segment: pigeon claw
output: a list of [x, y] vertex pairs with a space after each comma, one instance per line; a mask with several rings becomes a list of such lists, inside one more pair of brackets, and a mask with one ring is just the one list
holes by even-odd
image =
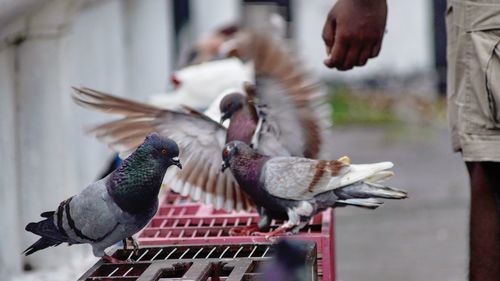
[[276, 229], [272, 231], [268, 232], [259, 232], [257, 231], [252, 233], [252, 235], [257, 236], [264, 236], [266, 240], [273, 241], [277, 239], [278, 237], [276, 236], [292, 235], [292, 233], [288, 232], [287, 232], [289, 228], [288, 226], [281, 226]]

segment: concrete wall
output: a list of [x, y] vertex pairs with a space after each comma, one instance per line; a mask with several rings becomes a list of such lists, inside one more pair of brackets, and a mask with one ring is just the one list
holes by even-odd
[[59, 202], [83, 189], [104, 167], [111, 152], [101, 144], [83, 133], [84, 128], [104, 120], [104, 116], [77, 107], [70, 98], [71, 86], [86, 86], [117, 94], [143, 98], [152, 92], [165, 90], [170, 69], [170, 1], [164, 0], [129, 1], [111, 0], [96, 1], [84, 0], [54, 0], [37, 3], [37, 8], [21, 13], [0, 29], [0, 84], [0, 227], [4, 230], [0, 242], [0, 279], [4, 280], [21, 270], [23, 263], [28, 263], [37, 269], [53, 268], [79, 260], [90, 253], [88, 246], [80, 246], [51, 248], [26, 258], [21, 257], [20, 252], [36, 240], [36, 236], [22, 230], [27, 222], [38, 220], [41, 212], [55, 209]]

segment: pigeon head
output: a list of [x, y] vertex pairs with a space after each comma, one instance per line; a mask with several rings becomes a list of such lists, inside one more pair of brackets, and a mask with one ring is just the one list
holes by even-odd
[[226, 95], [221, 101], [220, 104], [221, 120], [220, 122], [222, 123], [226, 120], [231, 118], [235, 112], [236, 112], [243, 108], [243, 107], [247, 102], [246, 98], [243, 94], [239, 93], [234, 93]]
[[230, 167], [230, 164], [234, 158], [239, 156], [242, 155], [251, 155], [255, 153], [255, 152], [250, 146], [243, 142], [239, 141], [232, 141], [228, 143], [227, 143], [224, 148], [222, 152], [222, 157], [223, 161], [221, 165], [221, 170], [222, 172], [229, 167]]
[[179, 160], [179, 149], [177, 143], [171, 139], [160, 136], [158, 133], [150, 133], [146, 138], [141, 148], [145, 151], [149, 152], [154, 159], [167, 166], [175, 165], [181, 169], [183, 168]]

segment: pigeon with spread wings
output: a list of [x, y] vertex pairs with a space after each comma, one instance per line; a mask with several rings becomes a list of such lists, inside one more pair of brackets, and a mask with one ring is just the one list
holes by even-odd
[[[174, 190], [184, 195], [189, 195], [194, 199], [228, 210], [237, 210], [246, 209], [251, 204], [247, 196], [242, 193], [230, 172], [220, 173], [221, 151], [226, 141], [226, 129], [215, 121], [202, 113], [191, 109], [182, 112], [165, 109], [113, 96], [86, 88], [75, 88], [75, 99], [80, 105], [105, 112], [123, 115], [123, 118], [94, 128], [91, 132], [115, 150], [126, 152], [137, 146], [141, 137], [152, 131], [156, 131], [177, 141], [182, 150], [180, 156], [185, 168], [180, 172], [170, 171], [165, 177], [165, 183]], [[325, 153], [328, 130], [330, 126], [329, 119], [329, 111], [324, 90], [319, 82], [309, 76], [285, 49], [282, 44], [271, 38], [260, 34], [249, 33], [241, 40], [242, 49], [241, 54], [246, 54], [246, 58], [254, 60], [256, 74], [256, 86], [250, 104], [261, 115], [254, 119], [255, 125], [243, 129], [252, 131], [252, 140], [258, 143], [253, 146], [263, 153], [274, 155], [292, 155], [316, 158]], [[234, 126], [242, 123], [235, 121]]]

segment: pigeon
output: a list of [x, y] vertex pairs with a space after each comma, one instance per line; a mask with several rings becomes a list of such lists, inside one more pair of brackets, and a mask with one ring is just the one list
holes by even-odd
[[393, 167], [393, 162], [383, 162], [371, 164], [353, 165], [348, 157], [343, 157], [337, 160], [317, 160], [300, 157], [273, 157], [261, 154], [242, 141], [233, 141], [225, 145], [222, 154], [223, 160], [221, 170], [229, 168], [243, 191], [251, 197], [256, 205], [260, 215], [258, 226], [261, 230], [268, 229], [272, 219], [287, 220], [283, 225], [270, 232], [254, 231], [254, 235], [264, 235], [268, 238], [289, 231], [296, 233], [305, 226], [314, 215], [330, 207], [336, 207], [350, 205], [372, 209], [378, 208], [384, 203], [376, 198], [397, 199], [407, 198], [407, 192], [382, 186], [380, 182], [392, 176], [392, 172], [387, 170]]
[[42, 237], [22, 253], [29, 255], [37, 251], [66, 242], [70, 245], [75, 244], [91, 244], [95, 257], [102, 257], [111, 262], [116, 263], [120, 261], [106, 254], [105, 249], [120, 241], [129, 238], [140, 230], [152, 219], [158, 208], [158, 195], [165, 172], [172, 165], [182, 168], [178, 158], [179, 152], [178, 146], [173, 140], [160, 136], [156, 132], [148, 135], [144, 141], [122, 164], [119, 168], [103, 179], [89, 185], [80, 193], [60, 203], [56, 211], [45, 212], [40, 215], [44, 220], [27, 224], [26, 230]]
[[[241, 57], [253, 61], [255, 72], [255, 88], [247, 85], [244, 92], [228, 93], [218, 101], [217, 111], [222, 110], [216, 118], [186, 106], [183, 110], [172, 110], [134, 101], [86, 88], [75, 88], [74, 99], [81, 106], [108, 113], [123, 115], [123, 118], [94, 127], [89, 132], [115, 150], [125, 155], [137, 146], [142, 138], [150, 132], [156, 131], [175, 140], [181, 148], [180, 158], [185, 167], [182, 171], [169, 170], [163, 182], [172, 190], [184, 196], [189, 195], [193, 200], [212, 205], [217, 209], [223, 208], [227, 211], [247, 210], [255, 205], [241, 190], [230, 172], [220, 172], [221, 152], [226, 141], [237, 140], [247, 142], [263, 154], [278, 156], [296, 156], [314, 158], [321, 158], [329, 154], [330, 128], [330, 109], [324, 88], [320, 82], [309, 75], [286, 49], [283, 44], [263, 34], [249, 33], [234, 45], [239, 48]], [[239, 97], [248, 110], [253, 111], [253, 120], [247, 120], [247, 113], [239, 113], [240, 108], [228, 106], [233, 97]], [[222, 119], [230, 118], [229, 129], [218, 122]]]
[[[308, 249], [313, 242], [309, 242], [297, 240], [281, 239], [272, 246], [273, 257], [261, 267], [262, 275], [256, 280], [263, 281], [304, 281], [313, 280], [313, 273], [310, 268], [307, 267], [308, 253]], [[313, 258], [309, 256], [310, 259]]]

